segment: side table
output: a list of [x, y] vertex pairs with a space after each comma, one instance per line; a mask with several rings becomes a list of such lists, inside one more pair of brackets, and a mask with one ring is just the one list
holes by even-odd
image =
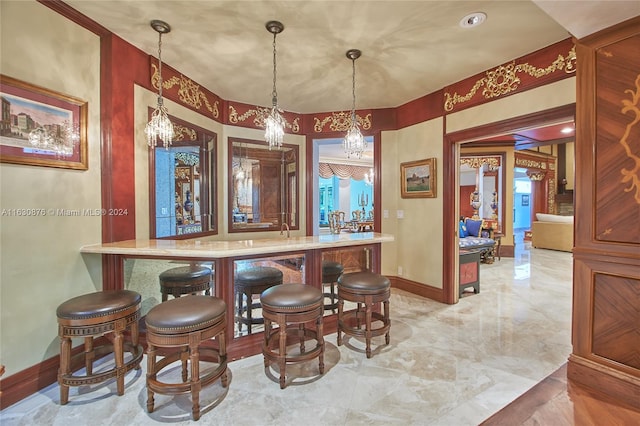
[[477, 250], [459, 250], [459, 296], [462, 296], [465, 288], [472, 287], [475, 294], [479, 293], [480, 289], [479, 277], [480, 267], [479, 267], [481, 256], [481, 251]]

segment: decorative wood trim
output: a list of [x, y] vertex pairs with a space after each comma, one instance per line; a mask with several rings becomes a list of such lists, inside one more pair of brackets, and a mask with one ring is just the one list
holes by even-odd
[[412, 294], [423, 297], [443, 303], [447, 303], [444, 299], [445, 296], [442, 289], [423, 284], [400, 277], [394, 276], [389, 276], [392, 288], [395, 288], [406, 291]]
[[640, 377], [633, 376], [582, 357], [574, 353], [569, 356], [567, 372], [567, 379], [577, 382], [599, 392], [603, 392], [610, 397], [620, 401], [629, 406], [640, 409], [640, 398], [638, 398], [638, 389], [640, 389]]

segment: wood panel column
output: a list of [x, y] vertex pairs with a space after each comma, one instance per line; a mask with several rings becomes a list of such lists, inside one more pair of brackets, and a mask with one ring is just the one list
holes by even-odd
[[580, 382], [627, 404], [640, 408], [640, 217], [640, 92], [640, 16], [577, 41], [577, 116], [575, 209], [574, 296], [572, 327], [573, 350], [569, 360], [567, 374], [570, 381]]

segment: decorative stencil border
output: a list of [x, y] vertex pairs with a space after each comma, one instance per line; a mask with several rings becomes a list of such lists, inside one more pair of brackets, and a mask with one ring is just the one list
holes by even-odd
[[[210, 116], [217, 120], [221, 117], [219, 107], [221, 100], [214, 94], [205, 89], [201, 89], [200, 85], [188, 78], [167, 66], [163, 66], [165, 69], [163, 74], [169, 78], [163, 78], [163, 93], [169, 98], [177, 102], [180, 102], [197, 111]], [[159, 90], [159, 80], [158, 67], [155, 58], [151, 57], [151, 84], [154, 89]]]
[[[247, 108], [244, 112], [240, 113], [237, 109], [245, 109], [238, 105], [229, 105], [228, 120], [230, 124], [239, 124], [244, 122], [253, 116], [252, 127], [261, 128], [266, 128], [265, 122], [267, 117], [270, 113], [271, 108], [256, 106], [253, 108]], [[300, 117], [296, 117], [292, 120], [287, 118], [288, 113], [283, 113], [283, 117], [285, 122], [285, 130], [288, 129], [293, 133], [300, 133]]]
[[524, 74], [534, 79], [539, 79], [562, 71], [566, 74], [576, 73], [576, 59], [575, 44], [571, 48], [565, 55], [559, 54], [549, 65], [541, 67], [536, 66], [528, 62], [518, 62], [515, 60], [485, 72], [484, 76], [476, 80], [472, 87], [467, 93], [462, 95], [457, 92], [451, 93], [445, 90], [444, 97], [444, 109], [447, 113], [453, 111], [457, 105], [463, 104], [474, 100], [478, 101], [483, 99], [488, 100], [495, 98], [514, 92], [520, 87], [522, 82], [520, 75]]
[[[322, 118], [314, 117], [314, 132], [319, 133], [326, 132], [325, 127], [329, 123], [329, 130], [335, 132], [347, 131], [351, 125], [351, 111], [346, 112], [342, 111], [343, 112], [333, 112], [329, 115]], [[356, 119], [363, 130], [368, 130], [372, 128], [371, 112], [363, 117], [356, 114]]]

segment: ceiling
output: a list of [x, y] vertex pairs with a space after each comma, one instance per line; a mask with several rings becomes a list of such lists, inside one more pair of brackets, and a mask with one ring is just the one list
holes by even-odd
[[[273, 64], [272, 47], [273, 36], [264, 27], [268, 20], [280, 20], [286, 29], [277, 36], [277, 82], [279, 105], [285, 110], [300, 113], [350, 110], [352, 101], [351, 87], [352, 67], [344, 53], [354, 47], [362, 51], [362, 57], [356, 61], [356, 109], [395, 107], [438, 90], [450, 84], [574, 35], [580, 37], [640, 14], [640, 1], [417, 1], [324, 0], [270, 1], [265, 0], [199, 1], [114, 0], [108, 1], [64, 0], [72, 7], [147, 53], [158, 56], [158, 35], [148, 24], [153, 19], [165, 20], [173, 30], [162, 37], [162, 58], [164, 62], [224, 99], [267, 107], [271, 102]], [[458, 23], [467, 14], [480, 11], [487, 14], [486, 22], [475, 28], [461, 28]]]

